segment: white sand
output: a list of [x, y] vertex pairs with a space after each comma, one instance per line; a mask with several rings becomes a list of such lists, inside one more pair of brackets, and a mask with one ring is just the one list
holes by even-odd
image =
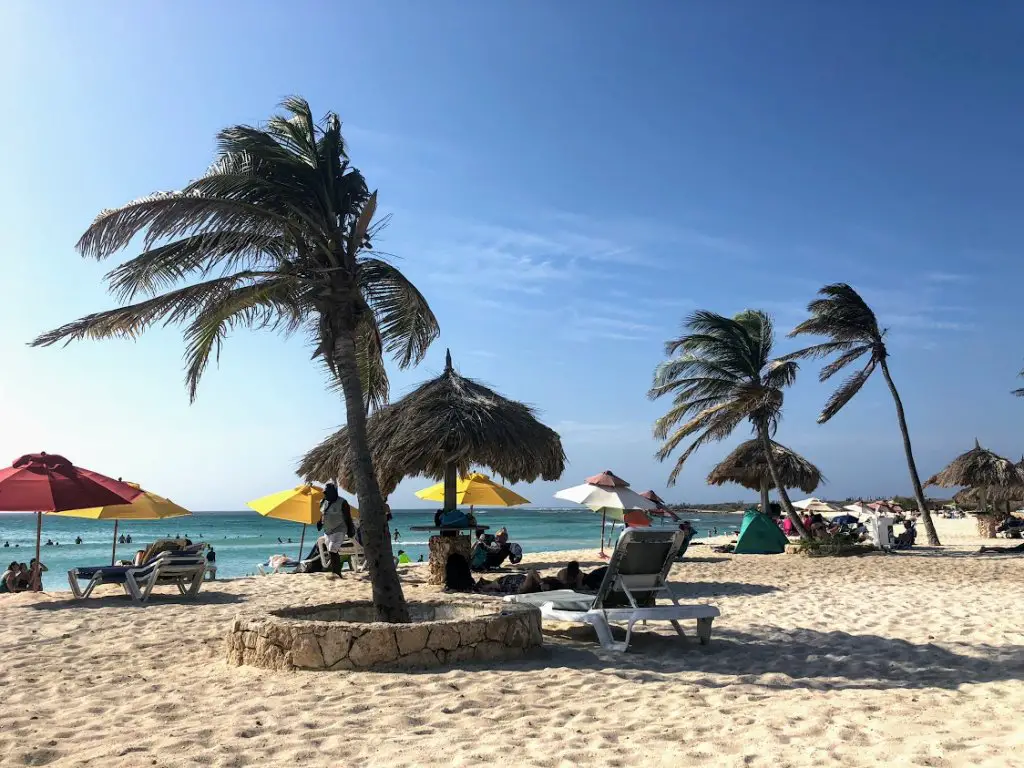
[[[366, 582], [354, 577], [280, 576], [211, 583], [196, 604], [163, 594], [142, 608], [115, 594], [78, 603], [65, 594], [0, 596], [0, 687], [0, 764], [87, 766], [398, 766], [411, 765], [600, 766], [702, 764], [728, 766], [1024, 765], [1024, 557], [974, 555], [973, 521], [940, 521], [942, 535], [961, 546], [846, 559], [717, 555], [698, 545], [672, 574], [681, 592], [692, 600], [713, 602], [723, 610], [710, 647], [678, 639], [665, 627], [641, 632], [625, 657], [603, 652], [587, 629], [546, 624], [543, 657], [522, 662], [415, 673], [283, 673], [227, 666], [222, 636], [238, 608], [324, 602], [369, 594]], [[431, 594], [413, 567], [404, 571], [410, 598]], [[533, 556], [534, 563], [561, 565], [571, 553]]]

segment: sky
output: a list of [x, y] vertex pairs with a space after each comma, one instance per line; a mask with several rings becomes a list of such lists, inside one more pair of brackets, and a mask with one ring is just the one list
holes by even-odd
[[[38, 2], [0, 3], [0, 77], [8, 106], [0, 131], [4, 173], [0, 177], [0, 463], [40, 450], [62, 453], [84, 467], [134, 480], [195, 510], [242, 509], [246, 500], [295, 484], [299, 456], [344, 422], [344, 405], [326, 387], [303, 339], [247, 331], [231, 336], [191, 406], [183, 383], [182, 342], [175, 328], [153, 330], [136, 341], [84, 341], [65, 348], [32, 349], [26, 343], [45, 330], [114, 305], [101, 277], [119, 261], [85, 262], [73, 246], [98, 211], [159, 190], [178, 189], [208, 167], [219, 128], [268, 118], [287, 94], [305, 95], [316, 113], [339, 112], [353, 162], [363, 170], [392, 220], [379, 243], [428, 297], [442, 333], [419, 368], [391, 372], [394, 398], [442, 370], [447, 347], [460, 371], [538, 409], [543, 421], [560, 432], [569, 461], [561, 481], [516, 486], [537, 505], [552, 505], [554, 492], [606, 468], [675, 502], [751, 498], [737, 486], [707, 487], [704, 476], [747, 432], [694, 454], [673, 489], [664, 487], [672, 464], [656, 461], [651, 425], [669, 404], [645, 398], [654, 369], [689, 312], [765, 309], [775, 318], [780, 355], [797, 345], [785, 337], [821, 285], [843, 280], [862, 292], [888, 330], [892, 373], [903, 395], [921, 475], [927, 478], [978, 440], [1012, 459], [1024, 453], [1024, 401], [1011, 396], [1024, 360], [1018, 317], [1024, 194], [1024, 6], [1010, 2], [711, 3], [651, 0], [638, 4], [583, 0], [470, 3], [455, 0], [358, 2]], [[829, 481], [816, 494], [831, 498], [909, 493], [910, 488], [891, 397], [879, 378], [826, 426], [814, 421], [828, 393], [811, 361], [788, 394], [777, 439], [817, 463]], [[412, 494], [432, 481], [412, 477], [389, 500], [395, 508], [423, 505]]]

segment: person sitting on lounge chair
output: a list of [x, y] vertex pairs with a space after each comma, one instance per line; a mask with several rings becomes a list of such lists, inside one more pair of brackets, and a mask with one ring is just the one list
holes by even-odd
[[912, 520], [908, 519], [904, 521], [905, 530], [897, 536], [896, 536], [893, 547], [896, 550], [908, 549], [912, 547], [916, 540], [916, 527]]

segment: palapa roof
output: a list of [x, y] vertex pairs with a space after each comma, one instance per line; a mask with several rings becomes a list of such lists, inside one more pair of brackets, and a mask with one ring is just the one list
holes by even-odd
[[[367, 420], [368, 441], [378, 482], [384, 495], [390, 494], [404, 477], [421, 475], [438, 480], [443, 480], [446, 465], [454, 463], [459, 475], [467, 475], [472, 466], [485, 466], [511, 483], [535, 480], [539, 477], [549, 481], [558, 479], [564, 471], [565, 455], [559, 435], [539, 421], [532, 407], [506, 398], [478, 382], [462, 376], [453, 369], [450, 352], [446, 355], [446, 367], [441, 375], [424, 383], [401, 399], [376, 411]], [[354, 491], [354, 483], [348, 458], [349, 440], [347, 428], [343, 427], [305, 455], [297, 473], [311, 483], [337, 480], [345, 490]]]
[[928, 479], [925, 485], [937, 485], [943, 487], [965, 486], [974, 487], [985, 486], [989, 488], [1024, 485], [1024, 471], [1010, 460], [1002, 457], [987, 449], [981, 447], [977, 439], [974, 448], [958, 457], [939, 473]]
[[[707, 477], [707, 483], [714, 485], [722, 485], [726, 483], [737, 483], [751, 490], [760, 490], [762, 479], [767, 479], [769, 488], [775, 488], [762, 447], [759, 440], [750, 440], [741, 444], [716, 466], [712, 470]], [[790, 449], [772, 440], [773, 458], [780, 477], [787, 488], [798, 488], [807, 493], [814, 491], [824, 480], [820, 470], [807, 460]]]
[[[1019, 502], [1024, 501], [1024, 486], [992, 486], [986, 488], [986, 502]], [[976, 507], [980, 500], [979, 495], [980, 488], [974, 487], [967, 487], [956, 493], [953, 498], [957, 505]]]

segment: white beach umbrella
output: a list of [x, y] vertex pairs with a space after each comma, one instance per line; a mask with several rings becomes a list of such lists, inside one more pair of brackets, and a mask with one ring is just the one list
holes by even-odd
[[874, 510], [871, 509], [868, 505], [863, 502], [858, 502], [844, 506], [844, 510], [856, 516], [860, 516], [872, 514]]
[[792, 506], [803, 511], [821, 513], [833, 513], [838, 511], [835, 507], [815, 497], [793, 502]]
[[584, 505], [593, 511], [602, 513], [602, 529], [601, 554], [603, 554], [605, 518], [610, 517], [614, 520], [622, 520], [626, 510], [652, 511], [657, 509], [657, 504], [629, 488], [629, 484], [607, 469], [606, 471], [591, 477], [583, 484], [559, 491], [554, 494], [556, 498]]

